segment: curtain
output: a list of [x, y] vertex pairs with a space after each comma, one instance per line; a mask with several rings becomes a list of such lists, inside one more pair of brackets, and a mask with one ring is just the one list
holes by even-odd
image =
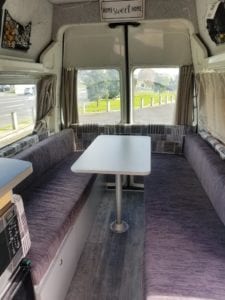
[[62, 122], [63, 128], [69, 128], [71, 124], [78, 123], [78, 113], [77, 96], [76, 92], [77, 78], [77, 72], [78, 71], [73, 68], [65, 68], [67, 69], [63, 69], [62, 76], [62, 95], [61, 100], [62, 118]]
[[223, 142], [225, 142], [225, 81], [225, 73], [203, 73], [198, 75], [198, 85], [199, 93], [198, 97], [199, 117], [199, 129], [204, 129], [210, 132], [213, 136], [217, 138]]
[[193, 73], [193, 67], [192, 65], [188, 65], [186, 66], [182, 66], [180, 69], [179, 81], [177, 97], [176, 114], [175, 124], [180, 125], [192, 125], [193, 103], [194, 78]]
[[43, 78], [38, 82], [37, 87], [37, 111], [36, 122], [35, 126], [34, 131], [35, 132], [40, 134], [48, 131], [48, 129], [47, 118], [54, 108], [56, 103], [55, 91], [56, 81], [56, 76], [54, 75], [50, 75], [52, 76], [47, 76]]

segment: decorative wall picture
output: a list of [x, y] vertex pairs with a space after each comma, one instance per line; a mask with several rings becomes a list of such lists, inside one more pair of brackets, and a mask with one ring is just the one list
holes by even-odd
[[25, 26], [22, 25], [16, 21], [12, 18], [7, 10], [5, 10], [4, 22], [3, 25], [2, 44], [2, 48], [12, 49], [19, 50], [27, 51], [29, 48], [31, 44], [30, 45], [31, 26], [31, 22], [30, 22]]

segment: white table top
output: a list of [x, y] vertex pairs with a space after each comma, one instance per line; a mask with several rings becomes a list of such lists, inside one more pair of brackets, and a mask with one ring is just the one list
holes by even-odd
[[82, 173], [95, 173], [110, 174], [133, 175], [148, 175], [151, 171], [151, 138], [146, 136], [103, 135], [99, 135], [93, 142], [84, 152], [72, 166], [71, 169], [73, 172]]
[[6, 193], [7, 192], [11, 190], [19, 183], [28, 176], [28, 175], [32, 173], [32, 164], [29, 162], [16, 159], [6, 158], [0, 158], [0, 197]]

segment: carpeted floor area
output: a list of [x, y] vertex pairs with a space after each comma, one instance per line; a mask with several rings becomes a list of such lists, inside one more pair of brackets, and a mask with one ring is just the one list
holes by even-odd
[[106, 191], [101, 203], [94, 225], [88, 239], [82, 255], [79, 262], [78, 267], [67, 295], [66, 300], [141, 300], [143, 297], [142, 279], [143, 271], [142, 267], [143, 257], [144, 227], [144, 211], [143, 192], [133, 192], [129, 191], [123, 192], [123, 219], [127, 221], [129, 225], [129, 231], [122, 234], [116, 234], [110, 231], [109, 226], [110, 222], [114, 220], [115, 190], [110, 191]]

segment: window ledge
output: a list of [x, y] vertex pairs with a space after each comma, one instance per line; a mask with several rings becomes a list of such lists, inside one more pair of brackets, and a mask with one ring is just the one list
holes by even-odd
[[48, 73], [51, 71], [49, 69], [45, 68], [43, 64], [41, 63], [37, 63], [33, 61], [28, 60], [12, 59], [11, 59], [7, 57], [0, 56], [0, 72], [23, 72], [21, 73], [27, 72], [35, 74], [39, 74]]
[[30, 135], [16, 142], [1, 149], [0, 150], [0, 157], [11, 157], [25, 149], [28, 148], [39, 141], [39, 137], [36, 133], [35, 135]]

